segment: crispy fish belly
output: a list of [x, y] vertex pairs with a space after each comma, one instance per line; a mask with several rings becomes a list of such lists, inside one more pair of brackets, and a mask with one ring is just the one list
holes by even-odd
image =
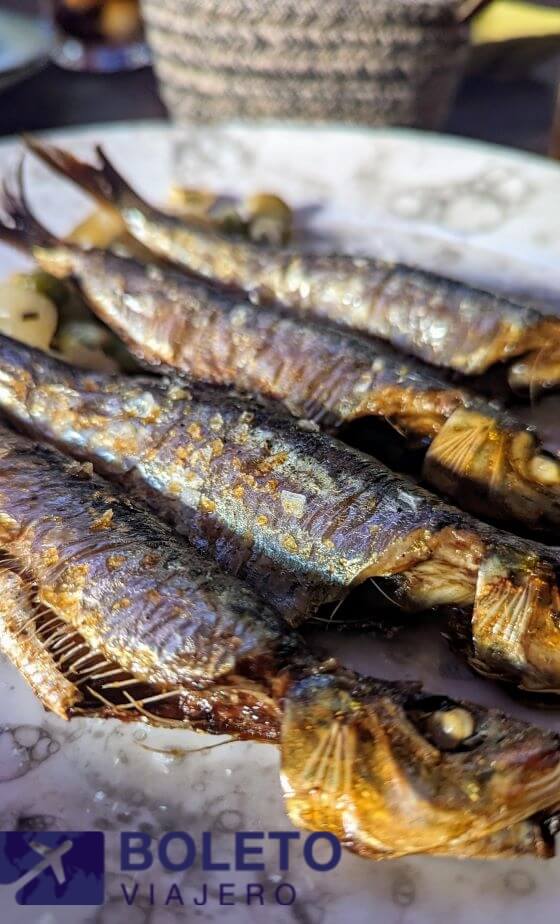
[[5, 205], [13, 224], [0, 226], [0, 236], [19, 246], [30, 246], [40, 265], [56, 275], [75, 277], [91, 306], [144, 362], [167, 369], [175, 369], [201, 380], [237, 388], [280, 401], [293, 416], [318, 421], [325, 428], [334, 430], [352, 421], [368, 417], [389, 420], [406, 438], [408, 445], [428, 445], [424, 468], [425, 480], [457, 500], [473, 512], [498, 519], [514, 519], [535, 528], [556, 528], [560, 523], [560, 462], [541, 451], [532, 432], [504, 411], [465, 390], [453, 387], [430, 368], [405, 359], [385, 345], [272, 308], [258, 308], [247, 301], [237, 301], [206, 283], [102, 251], [84, 251], [57, 241], [35, 221], [23, 201], [6, 195]]
[[491, 528], [471, 518], [396, 475], [369, 456], [263, 408], [201, 385], [108, 375], [77, 370], [15, 342], [0, 337], [0, 408], [33, 435], [49, 441], [139, 494], [201, 550], [216, 558], [222, 567], [248, 581], [296, 625], [322, 604], [343, 599], [355, 586], [369, 579], [387, 581], [390, 595], [410, 611], [453, 606], [472, 617], [450, 623], [470, 662], [482, 673], [513, 681], [528, 691], [560, 691], [560, 600], [558, 586], [560, 559], [556, 551]]
[[469, 375], [482, 373], [495, 364], [521, 358], [510, 367], [509, 379], [512, 388], [538, 391], [560, 386], [560, 318], [543, 315], [534, 309], [509, 300], [421, 270], [371, 259], [334, 255], [316, 255], [268, 248], [229, 238], [209, 230], [207, 225], [165, 214], [144, 202], [130, 187], [99, 149], [101, 168], [81, 162], [66, 152], [31, 140], [29, 147], [51, 166], [99, 198], [117, 207], [131, 235], [153, 252], [199, 274], [276, 301], [304, 313], [316, 315], [384, 339], [400, 349], [430, 363]]
[[170, 529], [122, 495], [112, 494], [104, 483], [92, 478], [89, 470], [2, 428], [0, 456], [0, 546], [11, 566], [32, 589], [38, 617], [45, 633], [54, 625], [51, 651], [63, 656], [71, 676], [76, 668], [85, 684], [91, 671], [83, 668], [81, 642], [143, 684], [156, 685], [166, 698], [174, 697], [177, 716], [204, 730], [231, 732], [243, 736], [250, 712], [254, 714], [247, 734], [254, 737], [276, 737], [277, 713], [266, 678], [273, 665], [278, 677], [289, 660], [297, 665], [297, 638], [284, 635], [285, 622], [239, 581], [225, 574], [178, 538]]
[[560, 739], [556, 735], [477, 706], [422, 693], [417, 685], [379, 682], [316, 659], [300, 639], [258, 597], [184, 545], [169, 530], [127, 499], [110, 493], [104, 483], [56, 454], [2, 429], [0, 459], [0, 545], [5, 556], [0, 572], [0, 645], [48, 707], [65, 717], [99, 716], [183, 726], [278, 744], [282, 757], [282, 778], [289, 815], [299, 825], [332, 829], [349, 848], [373, 859], [422, 852], [462, 856], [549, 855], [554, 851], [550, 832], [560, 800]]

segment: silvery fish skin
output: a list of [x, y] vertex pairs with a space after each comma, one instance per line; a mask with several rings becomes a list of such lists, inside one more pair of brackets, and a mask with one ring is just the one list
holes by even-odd
[[29, 247], [39, 264], [54, 275], [74, 278], [94, 311], [121, 337], [138, 357], [155, 367], [176, 370], [193, 378], [238, 389], [278, 401], [295, 417], [314, 420], [332, 431], [352, 421], [368, 417], [390, 421], [404, 436], [409, 446], [427, 445], [423, 468], [424, 480], [478, 515], [517, 521], [535, 528], [556, 529], [560, 523], [560, 461], [541, 451], [533, 432], [502, 409], [461, 388], [452, 387], [432, 369], [398, 355], [389, 347], [274, 308], [259, 308], [182, 274], [103, 251], [85, 250], [59, 242], [32, 217], [24, 199], [5, 195], [5, 208], [10, 217], [0, 228], [0, 236], [16, 246]]
[[258, 246], [243, 240], [231, 239], [201, 223], [169, 215], [150, 206], [135, 193], [100, 150], [101, 168], [79, 162], [65, 151], [31, 140], [30, 148], [47, 163], [101, 199], [117, 207], [131, 236], [154, 252], [193, 272], [291, 307], [304, 314], [315, 315], [387, 340], [405, 352], [428, 362], [469, 375], [483, 373], [495, 364], [514, 361], [509, 370], [509, 382], [514, 390], [531, 389], [532, 393], [560, 386], [560, 319], [504, 298], [425, 271], [373, 259], [336, 255], [318, 255]]
[[3, 428], [0, 434], [0, 646], [47, 705], [63, 717], [102, 716], [180, 727], [276, 743], [282, 755], [281, 776], [289, 815], [297, 825], [334, 831], [348, 848], [374, 860], [420, 852], [459, 856], [550, 856], [560, 794], [560, 738], [555, 734], [511, 719], [495, 710], [422, 693], [418, 685], [375, 681], [318, 659], [269, 607], [236, 579], [225, 575], [144, 510], [79, 465]]
[[356, 586], [369, 579], [385, 581], [391, 597], [408, 611], [455, 607], [464, 615], [448, 629], [478, 672], [514, 682], [529, 692], [560, 692], [560, 557], [557, 551], [486, 526], [389, 471], [377, 461], [329, 437], [257, 405], [200, 384], [130, 377], [78, 370], [5, 337], [0, 337], [0, 409], [31, 435], [50, 442], [136, 493], [226, 570], [245, 579], [294, 625], [311, 616], [320, 605], [343, 600]]

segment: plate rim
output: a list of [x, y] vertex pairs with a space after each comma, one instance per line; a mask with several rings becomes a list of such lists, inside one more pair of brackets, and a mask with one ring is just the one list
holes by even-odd
[[[76, 136], [77, 141], [83, 135], [97, 132], [101, 134], [129, 130], [162, 130], [170, 134], [188, 132], [189, 128], [199, 131], [205, 127], [212, 131], [216, 129], [247, 129], [256, 133], [274, 128], [299, 133], [312, 131], [321, 133], [332, 132], [369, 137], [421, 142], [435, 146], [446, 146], [456, 148], [468, 148], [532, 164], [560, 176], [560, 162], [539, 153], [488, 141], [444, 132], [433, 132], [420, 129], [396, 126], [386, 126], [380, 127], [348, 124], [339, 122], [306, 122], [266, 119], [255, 121], [238, 119], [204, 124], [195, 122], [176, 123], [162, 116], [161, 118], [104, 121], [42, 129], [31, 132], [38, 137]], [[18, 134], [0, 136], [0, 150], [18, 143], [20, 138]]]

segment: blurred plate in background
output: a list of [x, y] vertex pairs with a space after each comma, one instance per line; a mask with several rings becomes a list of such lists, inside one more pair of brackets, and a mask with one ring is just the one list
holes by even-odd
[[54, 41], [54, 33], [47, 20], [38, 16], [31, 17], [17, 13], [0, 10], [0, 91], [23, 79], [48, 62]]

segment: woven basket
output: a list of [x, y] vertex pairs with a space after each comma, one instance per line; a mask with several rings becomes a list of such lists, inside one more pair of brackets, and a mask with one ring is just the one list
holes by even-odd
[[179, 120], [211, 121], [237, 117], [264, 117], [315, 120], [333, 120], [374, 125], [390, 124], [437, 127], [445, 116], [466, 59], [467, 29], [457, 23], [454, 13], [458, 1], [444, 0], [142, 0], [146, 27], [163, 96], [173, 116]]

